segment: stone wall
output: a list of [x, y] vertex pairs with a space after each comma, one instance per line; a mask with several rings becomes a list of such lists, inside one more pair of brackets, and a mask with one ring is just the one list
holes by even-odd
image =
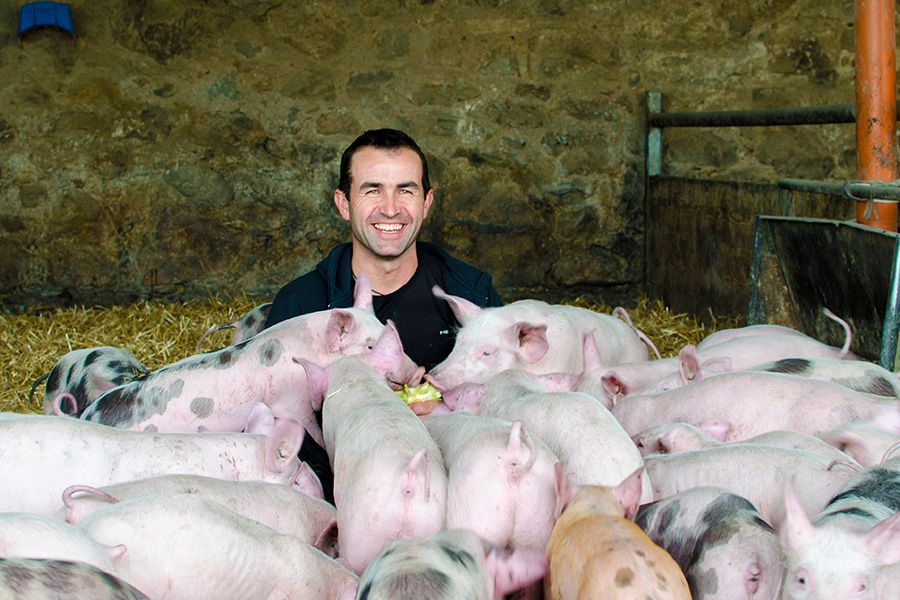
[[[0, 305], [12, 311], [28, 305], [123, 302], [148, 297], [183, 299], [210, 293], [269, 295], [348, 235], [330, 200], [341, 150], [363, 129], [386, 126], [407, 130], [429, 154], [437, 205], [423, 235], [491, 272], [505, 300], [528, 296], [554, 301], [579, 296], [610, 303], [630, 302], [643, 290], [644, 254], [643, 118], [646, 91], [663, 91], [666, 110], [711, 110], [848, 103], [853, 102], [853, 1], [777, 0], [702, 2], [695, 0], [459, 0], [324, 2], [309, 0], [71, 0], [76, 37], [48, 28], [16, 36], [17, 3], [0, 3]], [[667, 174], [764, 181], [784, 176], [843, 180], [855, 174], [853, 125], [764, 129], [666, 130], [665, 167]]]

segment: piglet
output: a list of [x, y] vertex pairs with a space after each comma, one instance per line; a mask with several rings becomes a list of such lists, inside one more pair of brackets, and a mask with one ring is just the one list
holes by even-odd
[[191, 494], [172, 494], [138, 498], [112, 504], [81, 519], [76, 526], [98, 542], [109, 545], [123, 544], [128, 550], [116, 561], [117, 575], [152, 598], [215, 600], [225, 598], [305, 598], [350, 600], [356, 595], [357, 577], [332, 559], [294, 536], [280, 534], [219, 504]]
[[[547, 392], [526, 373], [518, 370], [508, 370], [496, 376], [487, 384], [466, 384], [444, 395], [444, 401], [454, 409], [475, 412], [479, 415], [511, 421], [520, 420], [530, 431], [543, 440], [559, 459], [572, 486], [587, 485], [615, 485], [642, 464], [641, 456], [631, 439], [612, 415], [598, 400], [587, 394], [575, 392]], [[649, 482], [644, 474], [646, 501], [652, 500]]]
[[446, 527], [470, 529], [496, 546], [528, 549], [543, 552], [553, 524], [569, 499], [570, 489], [559, 460], [540, 438], [530, 434], [521, 421], [512, 422], [462, 413], [429, 417], [424, 423], [439, 446], [448, 472]]
[[848, 482], [821, 511], [810, 519], [810, 512], [798, 498], [795, 490], [801, 484], [788, 482], [785, 486], [786, 517], [780, 533], [786, 558], [782, 598], [787, 600], [800, 599], [822, 600], [836, 598], [895, 600], [900, 589], [900, 500], [900, 457], [865, 470]]
[[860, 392], [881, 396], [893, 399], [900, 398], [900, 383], [892, 372], [874, 363], [863, 360], [849, 360], [837, 358], [785, 358], [755, 366], [749, 370], [791, 374], [824, 381], [830, 381]]
[[589, 333], [595, 337], [602, 363], [608, 365], [648, 360], [648, 351], [635, 330], [626, 323], [611, 315], [568, 305], [554, 305], [532, 299], [522, 300], [500, 307], [481, 308], [462, 298], [450, 295], [435, 287], [435, 295], [448, 301], [457, 319], [462, 324], [450, 355], [429, 373], [442, 389], [451, 389], [465, 382], [483, 383], [506, 369], [519, 369], [532, 374], [565, 373], [580, 373], [583, 369], [582, 342], [584, 336]]
[[358, 600], [451, 600], [456, 599], [477, 600], [498, 600], [539, 580], [544, 576], [547, 566], [546, 560], [541, 553], [524, 550], [508, 551], [487, 542], [468, 529], [446, 529], [423, 540], [399, 540], [391, 542], [373, 559], [360, 578]]
[[305, 432], [299, 423], [281, 418], [270, 436], [241, 433], [163, 434], [124, 430], [70, 418], [45, 415], [6, 415], [0, 418], [0, 511], [17, 511], [51, 514], [60, 508], [62, 492], [69, 486], [77, 484], [98, 487], [115, 483], [173, 473], [194, 474], [232, 480], [254, 480], [293, 485], [303, 474], [297, 454]]
[[17, 556], [21, 557], [77, 561], [82, 562], [108, 573], [115, 573], [114, 560], [119, 558], [126, 550], [124, 546], [119, 545], [106, 547], [87, 536], [83, 531], [55, 518], [31, 513], [13, 512], [0, 513], [0, 556], [5, 557]]
[[627, 397], [613, 407], [612, 412], [630, 436], [658, 424], [681, 421], [697, 424], [710, 419], [725, 422], [730, 427], [725, 441], [743, 440], [758, 434], [775, 430], [794, 430], [814, 435], [846, 423], [900, 414], [900, 401], [856, 392], [834, 383], [814, 380], [792, 375], [757, 372], [733, 372], [709, 377], [685, 387], [657, 394], [646, 394]]
[[887, 423], [883, 425], [877, 422], [854, 422], [831, 429], [818, 435], [822, 440], [854, 458], [862, 467], [870, 467], [878, 464], [891, 457], [892, 451], [900, 441], [900, 429], [893, 428]]
[[145, 594], [113, 575], [84, 562], [65, 560], [27, 558], [0, 558], [0, 600], [149, 600]]
[[[685, 422], [668, 423], [649, 428], [631, 437], [643, 456], [654, 454], [666, 454], [715, 447], [725, 443], [729, 430], [728, 424], [717, 421], [706, 421], [695, 426]], [[803, 450], [817, 454], [830, 460], [844, 463], [861, 470], [862, 466], [851, 456], [816, 436], [794, 431], [771, 431], [748, 438], [739, 443], [755, 444], [779, 448]]]
[[[385, 544], [396, 539], [423, 538], [443, 528], [447, 493], [447, 475], [439, 449], [422, 422], [390, 388], [376, 369], [380, 368], [376, 360], [374, 369], [357, 357], [345, 357], [331, 364], [327, 372], [306, 364], [312, 388], [324, 399], [322, 414], [325, 448], [334, 473], [334, 495], [339, 535], [339, 555], [341, 562], [359, 574]], [[403, 354], [398, 340], [394, 352]]]
[[658, 454], [645, 457], [644, 463], [653, 487], [653, 499], [659, 500], [695, 487], [708, 486], [724, 488], [749, 500], [768, 523], [777, 529], [783, 517], [783, 505], [781, 495], [785, 482], [791, 477], [795, 477], [800, 487], [803, 506], [808, 510], [818, 510], [858, 471], [847, 464], [836, 464], [818, 455], [809, 452], [751, 444], [734, 443], [699, 450], [666, 455]]
[[[250, 425], [254, 409], [261, 402], [268, 406], [274, 418], [288, 418], [300, 422], [317, 442], [322, 443], [321, 431], [314, 416], [314, 406], [305, 373], [295, 360], [304, 359], [324, 365], [344, 355], [368, 353], [386, 328], [375, 317], [371, 302], [372, 292], [365, 277], [359, 277], [352, 308], [326, 310], [299, 316], [281, 322], [242, 343], [209, 353], [189, 357], [155, 371], [143, 379], [113, 389], [96, 400], [82, 415], [83, 420], [129, 429], [166, 432], [225, 431], [242, 431]], [[417, 383], [422, 371], [408, 357], [404, 357], [403, 372], [398, 373], [399, 383]]]
[[780, 591], [783, 569], [783, 558], [777, 534], [747, 499], [718, 487], [696, 487], [639, 507], [635, 521], [654, 542], [670, 553], [685, 575], [693, 598], [708, 600], [743, 600], [747, 599], [774, 600]]
[[54, 402], [61, 393], [70, 393], [75, 402], [74, 407], [68, 409], [67, 414], [77, 417], [100, 396], [114, 388], [146, 376], [150, 371], [127, 349], [109, 346], [102, 346], [71, 351], [61, 357], [47, 375], [35, 381], [31, 389], [30, 402], [37, 387], [42, 381], [46, 380], [43, 409], [44, 414], [54, 414]]
[[280, 533], [292, 535], [330, 555], [336, 554], [336, 522], [334, 506], [321, 499], [321, 483], [319, 487], [320, 496], [313, 497], [285, 485], [258, 481], [231, 481], [196, 475], [172, 474], [123, 482], [98, 489], [87, 486], [71, 486], [62, 492], [65, 508], [55, 513], [70, 523], [76, 523], [91, 513], [119, 501], [142, 497], [181, 493], [189, 493], [221, 504]]
[[613, 488], [606, 486], [582, 486], [554, 526], [547, 549], [549, 561], [548, 573], [544, 580], [545, 599], [553, 600], [600, 598], [628, 598], [691, 599], [688, 585], [678, 565], [667, 552], [658, 546], [632, 521], [641, 495], [641, 467]]

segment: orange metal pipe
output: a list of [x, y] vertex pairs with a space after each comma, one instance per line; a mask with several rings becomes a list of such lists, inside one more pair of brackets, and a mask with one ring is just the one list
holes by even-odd
[[[896, 52], [895, 29], [895, 0], [856, 0], [856, 111], [857, 178], [864, 181], [890, 182], [897, 179], [896, 129]], [[871, 201], [857, 201], [856, 210], [857, 222], [890, 231], [897, 231], [897, 202]]]

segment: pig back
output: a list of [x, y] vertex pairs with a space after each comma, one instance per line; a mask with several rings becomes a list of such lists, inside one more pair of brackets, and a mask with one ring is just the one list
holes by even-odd
[[[516, 373], [508, 373], [489, 384], [477, 414], [511, 421], [520, 420], [547, 445], [560, 460], [572, 485], [601, 485], [614, 486], [643, 464], [643, 460], [635, 444], [610, 412], [596, 399], [586, 394], [575, 392], [547, 392], [506, 385]], [[643, 484], [642, 498], [650, 501], [650, 481], [646, 473], [642, 477]]]
[[784, 515], [782, 495], [786, 483], [791, 479], [795, 480], [802, 503], [807, 510], [818, 511], [854, 474], [853, 468], [846, 465], [834, 465], [826, 458], [806, 451], [739, 443], [733, 443], [668, 455], [652, 455], [645, 457], [644, 463], [652, 483], [653, 499], [659, 500], [699, 486], [710, 486], [723, 488], [750, 501], [759, 511], [768, 524], [777, 529]]

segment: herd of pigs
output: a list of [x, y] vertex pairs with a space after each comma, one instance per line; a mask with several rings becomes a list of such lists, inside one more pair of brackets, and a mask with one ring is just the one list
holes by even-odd
[[[76, 350], [62, 357], [46, 378], [43, 414], [0, 413], [0, 599], [493, 599], [497, 598], [900, 599], [900, 383], [894, 374], [850, 353], [851, 331], [842, 320], [847, 342], [837, 349], [787, 327], [763, 325], [718, 331], [671, 358], [660, 358], [652, 342], [618, 309], [611, 314], [529, 299], [485, 309], [435, 288], [461, 323], [451, 355], [428, 374], [405, 355], [394, 325], [379, 323], [372, 310], [372, 291], [360, 277], [353, 307], [298, 316], [261, 331], [264, 306], [236, 324], [231, 346], [197, 354], [151, 372], [125, 349], [105, 347]], [[322, 483], [297, 454], [306, 434], [325, 448], [334, 473], [333, 504], [324, 499]], [[424, 380], [441, 390], [443, 401], [412, 411], [394, 391]]]

